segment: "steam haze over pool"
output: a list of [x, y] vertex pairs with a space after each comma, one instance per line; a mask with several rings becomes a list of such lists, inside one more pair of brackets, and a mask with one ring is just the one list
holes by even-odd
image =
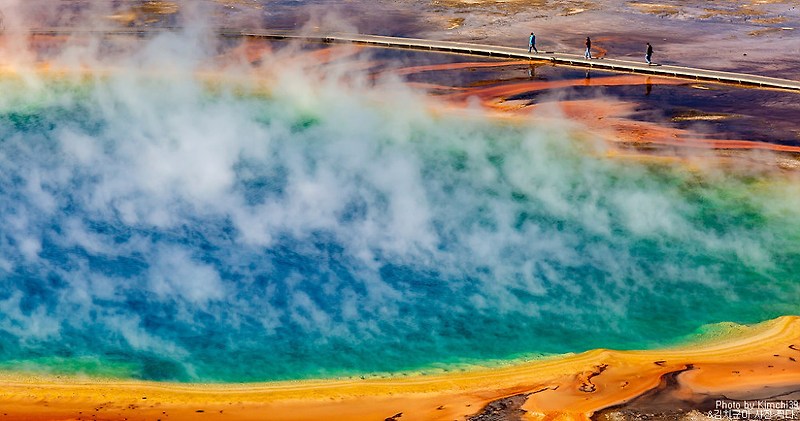
[[324, 67], [286, 51], [266, 53], [258, 70], [269, 82], [269, 94], [225, 84], [205, 84], [195, 77], [213, 55], [196, 32], [159, 34], [120, 59], [105, 62], [95, 44], [72, 46], [56, 61], [68, 67], [122, 68], [105, 76], [50, 78], [29, 69], [0, 81], [0, 359], [4, 367], [161, 380], [238, 382], [392, 372], [529, 355], [574, 352], [600, 347], [647, 348], [673, 343], [707, 324], [722, 322], [750, 323], [797, 312], [800, 225], [798, 185], [783, 177], [761, 177], [721, 170], [660, 166], [606, 158], [601, 142], [553, 109], [539, 111], [530, 124], [508, 124], [490, 119], [477, 106], [464, 112], [433, 111], [438, 103], [391, 77], [374, 79], [345, 60]]

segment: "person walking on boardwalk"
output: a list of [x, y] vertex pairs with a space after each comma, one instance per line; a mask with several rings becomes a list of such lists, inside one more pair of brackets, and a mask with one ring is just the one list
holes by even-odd
[[531, 53], [531, 50], [535, 51], [538, 55], [538, 51], [536, 47], [536, 38], [533, 32], [531, 32], [529, 39], [529, 51], [527, 52]]
[[589, 37], [586, 37], [585, 45], [586, 47], [585, 53], [584, 57], [587, 59], [591, 59], [591, 41]]
[[647, 45], [646, 54], [645, 58], [648, 65], [652, 65], [652, 60], [653, 49], [650, 43], [648, 41]]

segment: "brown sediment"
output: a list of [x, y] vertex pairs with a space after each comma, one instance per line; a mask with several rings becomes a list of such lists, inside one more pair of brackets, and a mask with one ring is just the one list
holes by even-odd
[[431, 0], [431, 5], [437, 7], [461, 9], [478, 8], [482, 8], [488, 5], [499, 10], [512, 13], [530, 8], [540, 8], [546, 6], [550, 6], [554, 3], [561, 3], [550, 0], [508, 0], [504, 1], [490, 0]]
[[152, 24], [161, 21], [164, 17], [178, 13], [179, 9], [179, 5], [171, 1], [150, 0], [138, 3], [125, 10], [118, 11], [117, 13], [108, 16], [109, 19], [123, 25], [133, 25]]
[[742, 399], [800, 389], [800, 352], [795, 349], [800, 342], [800, 317], [786, 316], [758, 325], [737, 329], [736, 334], [681, 348], [646, 351], [617, 351], [600, 349], [578, 354], [493, 368], [477, 368], [458, 373], [377, 378], [224, 385], [203, 385], [66, 378], [29, 377], [8, 372], [0, 377], [0, 412], [5, 420], [62, 420], [93, 419], [116, 420], [192, 419], [239, 420], [316, 420], [320, 419], [413, 421], [418, 420], [585, 420], [604, 411], [624, 411], [627, 405], [631, 408], [653, 407], [669, 402], [678, 402], [687, 410], [703, 405], [707, 397], [724, 396]]
[[677, 15], [679, 11], [678, 7], [670, 4], [656, 3], [631, 2], [629, 5], [644, 13], [654, 14], [664, 16], [673, 15]]
[[792, 28], [764, 28], [766, 29], [757, 30], [749, 32], [748, 35], [753, 36], [758, 36], [766, 34], [782, 32], [783, 31], [790, 31], [794, 29]]
[[455, 29], [463, 25], [463, 24], [465, 20], [464, 18], [451, 18], [447, 20], [447, 25], [446, 29], [449, 30]]
[[757, 24], [781, 24], [787, 22], [786, 18], [782, 16], [777, 17], [752, 19], [750, 22]]
[[765, 15], [763, 11], [756, 9], [751, 5], [739, 5], [736, 9], [714, 8], [706, 8], [704, 15], [700, 16], [701, 19], [706, 19], [719, 16], [730, 17], [741, 17], [760, 16]]
[[518, 394], [508, 397], [500, 398], [489, 403], [477, 414], [466, 419], [469, 421], [521, 421], [527, 412], [521, 408], [530, 394]]
[[254, 9], [264, 9], [264, 3], [258, 0], [214, 0], [215, 2], [220, 4], [224, 6], [245, 6]]

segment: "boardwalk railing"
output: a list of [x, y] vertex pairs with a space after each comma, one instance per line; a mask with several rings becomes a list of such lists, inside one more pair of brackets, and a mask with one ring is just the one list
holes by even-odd
[[[299, 33], [292, 31], [270, 30], [245, 30], [222, 28], [217, 31], [220, 36], [229, 37], [248, 37], [268, 39], [296, 39], [305, 41], [329, 43], [350, 43], [382, 47], [434, 51], [492, 57], [539, 61], [545, 61], [553, 64], [628, 73], [637, 73], [691, 80], [785, 90], [800, 92], [800, 81], [755, 75], [668, 65], [649, 65], [639, 62], [615, 59], [585, 59], [582, 55], [561, 53], [528, 53], [528, 49], [449, 41], [445, 41], [411, 38], [326, 32]], [[31, 34], [48, 35], [83, 33], [99, 34], [140, 35], [153, 34], [176, 29], [177, 28], [120, 28], [88, 30], [69, 28], [45, 28], [32, 30]]]

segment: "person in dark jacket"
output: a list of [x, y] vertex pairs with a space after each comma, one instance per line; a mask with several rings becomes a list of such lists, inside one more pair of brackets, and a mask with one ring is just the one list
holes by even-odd
[[589, 37], [586, 37], [585, 45], [586, 47], [585, 53], [584, 57], [587, 59], [591, 59], [591, 41]]
[[650, 43], [648, 41], [647, 45], [645, 58], [648, 65], [652, 65], [652, 60], [653, 49]]

